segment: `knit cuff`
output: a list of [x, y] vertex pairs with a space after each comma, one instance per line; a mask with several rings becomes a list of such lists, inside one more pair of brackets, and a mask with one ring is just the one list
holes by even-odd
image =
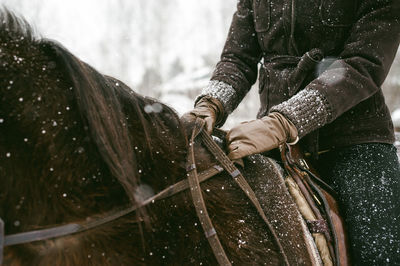
[[301, 138], [313, 131], [325, 125], [331, 120], [332, 113], [328, 100], [318, 90], [306, 88], [295, 95], [288, 100], [271, 108], [269, 112], [278, 112], [282, 114], [294, 124], [298, 131], [299, 138]]
[[216, 80], [210, 80], [209, 85], [202, 90], [201, 94], [196, 97], [195, 104], [199, 101], [202, 97], [207, 96], [217, 99], [222, 105], [224, 109], [224, 116], [221, 120], [224, 122], [229, 114], [231, 114], [237, 106], [238, 102], [237, 97], [238, 99], [237, 93], [234, 88], [230, 85], [224, 82]]

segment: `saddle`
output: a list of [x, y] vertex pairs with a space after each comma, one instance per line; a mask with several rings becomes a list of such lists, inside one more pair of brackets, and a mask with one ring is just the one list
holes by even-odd
[[285, 144], [280, 146], [280, 151], [281, 157], [287, 176], [285, 182], [289, 191], [297, 205], [301, 214], [305, 220], [309, 230], [312, 234], [316, 245], [324, 265], [350, 265], [349, 258], [347, 237], [345, 232], [344, 223], [339, 213], [338, 205], [335, 199], [335, 192], [325, 182], [321, 180], [316, 172], [307, 161], [299, 145], [291, 146]]

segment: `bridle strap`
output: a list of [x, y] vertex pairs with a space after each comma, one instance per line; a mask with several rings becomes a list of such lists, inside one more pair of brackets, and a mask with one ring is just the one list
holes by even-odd
[[285, 252], [275, 231], [272, 225], [266, 216], [255, 194], [255, 193], [236, 166], [213, 140], [211, 136], [204, 130], [200, 132], [203, 142], [209, 150], [219, 162], [226, 171], [232, 176], [234, 180], [239, 186], [252, 203], [270, 231], [277, 246], [283, 258], [286, 265], [289, 265], [288, 259]]
[[[4, 247], [9, 246], [51, 239], [53, 238], [65, 236], [78, 233], [92, 229], [115, 220], [131, 213], [138, 209], [156, 201], [170, 197], [189, 188], [189, 183], [187, 179], [185, 179], [163, 190], [154, 196], [147, 199], [138, 205], [129, 207], [119, 211], [110, 213], [99, 219], [92, 219], [82, 224], [72, 223], [60, 226], [53, 227], [51, 228], [20, 233], [8, 235], [4, 235], [4, 223], [0, 218], [0, 265]], [[201, 172], [198, 176], [199, 182], [203, 182], [223, 171], [224, 169], [218, 165], [214, 165], [208, 169]]]
[[194, 140], [199, 133], [202, 132], [204, 125], [204, 120], [198, 118], [195, 123], [195, 126], [192, 132], [189, 144], [188, 165], [188, 180], [190, 185], [190, 189], [193, 201], [194, 206], [201, 225], [204, 231], [206, 237], [211, 247], [219, 265], [232, 265], [228, 258], [222, 246], [208, 213], [202, 194], [195, 164], [194, 149]]

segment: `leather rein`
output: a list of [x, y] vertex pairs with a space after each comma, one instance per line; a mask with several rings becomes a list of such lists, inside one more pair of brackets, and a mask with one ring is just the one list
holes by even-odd
[[209, 216], [205, 204], [201, 191], [194, 158], [194, 141], [197, 136], [201, 136], [203, 143], [219, 162], [221, 165], [230, 175], [243, 191], [256, 209], [258, 213], [270, 231], [277, 246], [284, 260], [285, 265], [289, 265], [288, 259], [277, 235], [272, 225], [266, 216], [253, 190], [235, 165], [220, 148], [214, 141], [210, 135], [204, 130], [204, 120], [200, 118], [197, 118], [190, 140], [189, 146], [188, 163], [188, 179], [190, 184], [193, 201], [197, 214], [203, 228], [205, 235], [208, 240], [210, 245], [219, 264], [220, 265], [231, 265], [231, 264], [219, 240], [218, 236]]
[[[178, 182], [168, 187], [157, 194], [149, 198], [134, 206], [129, 207], [122, 210], [110, 212], [103, 217], [98, 219], [90, 218], [84, 223], [71, 223], [46, 229], [29, 231], [15, 234], [5, 235], [4, 222], [0, 217], [0, 265], [2, 265], [3, 253], [4, 247], [51, 239], [79, 233], [90, 230], [113, 221], [131, 213], [147, 205], [156, 201], [170, 197], [187, 189], [190, 189], [195, 209], [203, 229], [219, 265], [231, 265], [231, 264], [220, 242], [216, 231], [208, 214], [199, 184], [226, 170], [243, 191], [247, 197], [248, 197], [270, 231], [277, 246], [287, 266], [289, 263], [287, 257], [276, 233], [272, 225], [267, 218], [254, 192], [244, 177], [234, 164], [214, 141], [210, 135], [203, 129], [204, 125], [204, 120], [197, 118], [190, 140], [189, 147], [187, 173], [188, 178]], [[197, 136], [201, 136], [203, 142], [208, 149], [215, 157], [221, 165], [215, 165], [199, 173], [197, 171], [194, 156], [194, 141]]]

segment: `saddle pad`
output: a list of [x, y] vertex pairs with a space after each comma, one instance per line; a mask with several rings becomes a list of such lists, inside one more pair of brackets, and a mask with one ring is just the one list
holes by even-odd
[[[304, 197], [301, 191], [298, 186], [295, 182], [292, 177], [287, 177], [285, 181], [289, 191], [297, 205], [302, 216], [308, 221], [316, 221], [317, 219], [308, 203]], [[328, 246], [327, 241], [323, 233], [312, 233], [316, 245], [324, 265], [325, 266], [332, 266], [333, 264], [332, 259], [330, 255]]]
[[266, 215], [273, 225], [284, 250], [287, 255], [290, 265], [323, 265], [313, 238], [308, 229], [304, 220], [286, 186], [283, 169], [272, 159], [259, 155], [253, 155], [248, 157], [244, 161], [245, 167], [243, 172], [248, 182], [254, 191]]

